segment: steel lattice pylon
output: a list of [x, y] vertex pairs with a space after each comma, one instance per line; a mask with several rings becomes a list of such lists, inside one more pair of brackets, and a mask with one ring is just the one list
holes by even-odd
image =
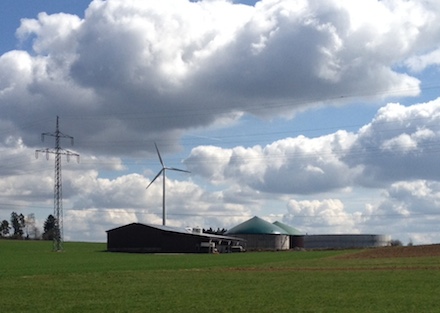
[[60, 146], [60, 138], [67, 138], [71, 139], [71, 143], [73, 146], [73, 137], [64, 134], [59, 131], [59, 118], [57, 115], [56, 125], [56, 129], [55, 133], [42, 133], [42, 141], [44, 141], [44, 136], [50, 136], [55, 137], [55, 148], [51, 149], [47, 148], [43, 150], [36, 150], [35, 152], [38, 159], [38, 152], [46, 153], [46, 159], [48, 159], [50, 154], [55, 154], [55, 165], [54, 188], [54, 215], [55, 221], [53, 239], [53, 251], [63, 251], [63, 218], [62, 195], [62, 184], [61, 161], [61, 155], [66, 155], [69, 162], [70, 156], [76, 156], [79, 163], [79, 154], [66, 150], [62, 149]]

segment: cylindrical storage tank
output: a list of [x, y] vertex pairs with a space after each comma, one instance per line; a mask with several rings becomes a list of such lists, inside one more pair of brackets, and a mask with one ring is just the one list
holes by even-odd
[[308, 235], [304, 237], [304, 244], [305, 248], [310, 249], [337, 249], [360, 248], [364, 248], [386, 246], [390, 243], [389, 236], [370, 234], [336, 234], [334, 235]]
[[300, 231], [295, 228], [283, 223], [277, 221], [273, 223], [273, 224], [281, 228], [287, 232], [290, 236], [289, 240], [290, 242], [289, 248], [291, 249], [300, 248], [304, 248], [304, 236]]
[[256, 216], [234, 227], [226, 232], [225, 235], [232, 236], [236, 236], [246, 240], [246, 250], [288, 250], [290, 246], [290, 241], [289, 234], [284, 230], [279, 227], [264, 220]]
[[389, 235], [375, 235], [376, 237], [376, 245], [377, 247], [390, 246], [391, 244], [391, 236]]

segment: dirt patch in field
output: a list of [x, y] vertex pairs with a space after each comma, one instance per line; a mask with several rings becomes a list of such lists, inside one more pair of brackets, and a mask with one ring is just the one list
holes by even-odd
[[220, 272], [279, 272], [339, 272], [348, 272], [346, 271], [354, 272], [377, 271], [400, 271], [423, 270], [440, 270], [440, 267], [430, 266], [390, 266], [386, 267], [385, 266], [381, 267], [298, 267], [292, 268], [288, 267], [272, 268], [241, 268], [237, 267], [218, 270]]
[[436, 244], [434, 245], [406, 246], [386, 247], [367, 249], [360, 252], [337, 257], [341, 259], [368, 259], [383, 258], [416, 257], [427, 257], [440, 256], [440, 244]]

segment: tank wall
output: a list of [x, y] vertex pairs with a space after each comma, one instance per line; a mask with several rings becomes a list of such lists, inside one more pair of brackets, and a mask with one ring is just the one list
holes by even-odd
[[302, 236], [290, 236], [290, 249], [300, 248], [304, 248], [304, 236], [300, 235]]
[[377, 247], [386, 246], [390, 244], [390, 236], [382, 235], [305, 235], [304, 238], [304, 248], [309, 249], [333, 249], [356, 248], [360, 248]]
[[236, 236], [242, 238], [246, 240], [246, 250], [250, 251], [254, 250], [288, 250], [290, 245], [290, 239], [288, 235], [275, 235], [253, 234], [236, 234]]

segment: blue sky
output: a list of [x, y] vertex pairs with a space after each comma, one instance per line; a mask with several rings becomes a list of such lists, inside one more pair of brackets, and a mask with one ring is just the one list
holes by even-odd
[[188, 170], [191, 174], [167, 172], [167, 224], [172, 226], [231, 227], [256, 215], [271, 221], [280, 220], [308, 233], [370, 233], [387, 234], [403, 242], [426, 243], [440, 242], [437, 226], [440, 219], [440, 171], [436, 161], [440, 139], [439, 63], [440, 5], [433, 1], [341, 1], [336, 2], [272, 0], [254, 2], [208, 1], [90, 1], [8, 1], [0, 2], [0, 176], [0, 219], [9, 219], [11, 211], [34, 213], [39, 227], [53, 208], [53, 159], [35, 158], [34, 150], [54, 147], [51, 139], [40, 142], [40, 133], [54, 131], [56, 116], [60, 117], [61, 132], [75, 137], [75, 145], [62, 141], [63, 148], [82, 154], [80, 163], [63, 161], [64, 232], [66, 240], [105, 241], [105, 231], [129, 222], [161, 223], [162, 189], [160, 179], [144, 190], [161, 168], [154, 146], [156, 141], [166, 165]]

